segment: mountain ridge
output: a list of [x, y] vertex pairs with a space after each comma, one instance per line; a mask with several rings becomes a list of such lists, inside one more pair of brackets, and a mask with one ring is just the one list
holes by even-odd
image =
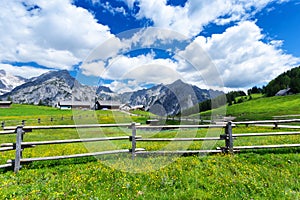
[[140, 90], [130, 93], [122, 94], [123, 103], [128, 103], [134, 106], [139, 105], [144, 105], [146, 110], [147, 110], [158, 115], [175, 115], [186, 109], [194, 106], [200, 102], [204, 101], [211, 98], [224, 94], [223, 92], [212, 90], [201, 89], [196, 86], [185, 83], [179, 79], [172, 83], [166, 85], [160, 84], [147, 89]]
[[59, 101], [68, 101], [72, 100], [77, 101], [87, 101], [93, 103], [95, 99], [119, 101], [123, 103], [127, 103], [134, 106], [137, 105], [144, 105], [146, 109], [156, 114], [163, 115], [176, 115], [182, 110], [190, 107], [200, 102], [219, 95], [224, 94], [219, 91], [201, 89], [196, 86], [185, 83], [180, 79], [170, 84], [163, 84], [155, 85], [150, 88], [122, 94], [115, 94], [109, 87], [101, 86], [96, 87], [84, 85], [78, 82], [75, 78], [71, 76], [67, 70], [61, 70], [59, 71], [51, 71], [36, 77], [30, 79], [26, 82], [16, 87], [9, 92], [0, 96], [1, 99], [6, 99], [11, 98], [14, 103], [40, 104], [45, 105], [52, 106], [56, 105]]
[[11, 91], [13, 89], [18, 86], [23, 84], [24, 83], [28, 81], [27, 79], [20, 76], [15, 76], [9, 73], [2, 69], [1, 71], [0, 69], [0, 95], [4, 94]]

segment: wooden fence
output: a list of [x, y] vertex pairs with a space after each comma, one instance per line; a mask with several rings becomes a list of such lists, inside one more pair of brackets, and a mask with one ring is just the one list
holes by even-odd
[[[270, 145], [248, 146], [234, 146], [234, 139], [241, 137], [279, 136], [286, 135], [300, 135], [300, 132], [279, 132], [257, 133], [247, 133], [233, 134], [232, 129], [234, 126], [242, 124], [250, 125], [261, 124], [272, 124], [277, 129], [279, 123], [292, 123], [299, 122], [299, 120], [267, 120], [269, 121], [233, 122], [228, 122], [223, 124], [203, 125], [166, 125], [162, 126], [156, 125], [157, 126], [141, 125], [136, 123], [126, 124], [103, 124], [81, 125], [64, 125], [42, 126], [30, 126], [4, 127], [4, 131], [0, 131], [0, 134], [16, 134], [16, 143], [5, 143], [1, 144], [0, 151], [8, 151], [15, 150], [15, 158], [11, 160], [8, 160], [6, 164], [0, 165], [0, 168], [12, 168], [16, 174], [20, 169], [22, 163], [37, 161], [52, 160], [83, 157], [90, 156], [94, 156], [110, 154], [131, 153], [132, 159], [141, 154], [164, 154], [162, 155], [171, 154], [188, 154], [211, 153], [228, 153], [232, 154], [241, 150], [257, 149], [276, 148], [300, 147], [300, 144], [284, 144]], [[111, 140], [129, 140], [131, 143], [131, 149], [114, 150], [80, 154], [46, 157], [24, 158], [22, 156], [22, 151], [26, 148], [31, 148], [40, 145], [67, 144], [68, 143], [93, 142], [100, 141], [109, 141]], [[46, 141], [26, 142], [23, 141], [25, 132], [31, 132], [32, 130], [51, 129], [89, 128], [104, 128], [107, 127], [126, 127], [130, 128], [132, 133], [131, 136], [108, 137], [100, 138], [85, 138], [79, 139], [57, 140]], [[156, 129], [162, 130], [169, 129], [193, 129], [206, 128], [224, 128], [226, 132], [218, 137], [205, 137], [201, 138], [197, 137], [193, 138], [142, 138], [141, 136], [137, 136], [137, 131], [147, 129], [151, 130]], [[214, 141], [224, 140], [225, 146], [209, 150], [189, 150], [167, 151], [148, 151], [143, 148], [136, 148], [136, 142], [155, 142], [198, 141]]]

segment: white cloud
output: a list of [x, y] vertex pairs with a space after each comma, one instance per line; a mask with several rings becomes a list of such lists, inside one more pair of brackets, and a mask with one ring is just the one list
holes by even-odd
[[98, 60], [106, 61], [111, 58], [117, 56], [119, 53], [127, 50], [131, 44], [131, 43], [123, 40], [121, 41], [118, 37], [112, 36], [102, 43], [97, 46], [86, 58], [84, 61], [85, 62], [94, 62]]
[[49, 71], [49, 70], [42, 69], [29, 66], [22, 66], [18, 67], [7, 64], [1, 64], [0, 62], [0, 69], [2, 69], [9, 73], [10, 74], [12, 74], [16, 76], [20, 76], [25, 78], [29, 78], [36, 77], [40, 75]]
[[103, 25], [99, 24], [92, 14], [83, 8], [77, 7], [71, 4], [71, 0], [53, 0], [49, 1], [39, 0], [35, 1], [31, 0], [24, 2], [16, 0], [4, 0], [0, 2], [0, 39], [0, 61], [28, 62], [33, 61], [41, 65], [56, 69], [71, 69], [72, 65], [76, 64], [84, 59], [93, 48], [98, 44], [106, 40], [112, 36], [108, 27]]
[[165, 28], [161, 28], [147, 27], [147, 28], [139, 30], [138, 32], [134, 33], [132, 37], [128, 40], [123, 42], [130, 43], [136, 47], [134, 48], [140, 48], [152, 47], [160, 48], [158, 47], [166, 48], [166, 46], [171, 45], [170, 48], [174, 46], [174, 41], [181, 42], [188, 41], [187, 37], [179, 33]]
[[176, 31], [189, 37], [195, 36], [202, 31], [204, 26], [212, 22], [223, 25], [233, 21], [238, 21], [249, 18], [266, 6], [269, 2], [274, 2], [281, 3], [286, 1], [284, 0], [280, 1], [270, 0], [251, 0], [247, 1], [225, 0], [188, 0], [184, 7], [167, 5], [167, 0], [154, 1], [152, 0], [123, 0], [132, 9], [134, 1], [138, 3], [140, 9], [136, 16], [138, 19], [145, 18], [151, 19], [156, 27], [167, 28]]
[[282, 42], [278, 41], [271, 41], [268, 45], [262, 41], [264, 37], [260, 29], [254, 22], [247, 21], [239, 23], [238, 25], [228, 28], [223, 34], [215, 34], [208, 38], [205, 38], [201, 36], [197, 37], [194, 42], [198, 43], [209, 55], [221, 73], [221, 76], [224, 82], [225, 87], [234, 88], [240, 87], [245, 88], [253, 86], [257, 84], [265, 84], [279, 74], [295, 66], [300, 63], [300, 59], [284, 53], [281, 49], [278, 48]]
[[128, 7], [132, 9], [134, 5], [134, 3], [138, 0], [123, 0], [128, 6]]
[[[271, 41], [267, 44], [263, 42], [264, 36], [255, 22], [250, 22], [246, 20], [271, 2], [281, 3], [288, 0], [259, 0], [240, 1], [232, 0], [188, 0], [184, 7], [167, 5], [167, 0], [154, 1], [150, 0], [124, 0], [131, 9], [136, 2], [140, 8], [136, 16], [139, 20], [145, 17], [152, 20], [156, 28], [146, 28], [139, 31], [128, 31], [128, 35], [135, 33], [132, 38], [125, 37], [119, 38], [111, 34], [109, 27], [99, 24], [93, 15], [83, 8], [74, 6], [71, 0], [29, 0], [24, 3], [18, 0], [1, 0], [0, 5], [0, 62], [34, 62], [55, 69], [70, 69], [88, 56], [81, 68], [84, 75], [92, 75], [115, 80], [110, 86], [117, 91], [128, 91], [140, 88], [142, 83], [170, 83], [180, 78], [187, 82], [206, 88], [211, 87], [222, 88], [222, 79], [226, 88], [250, 87], [256, 84], [263, 84], [280, 73], [300, 63], [298, 58], [286, 54], [280, 49], [283, 41]], [[225, 24], [234, 21], [241, 21], [221, 34], [215, 34], [208, 38], [198, 36], [192, 42], [187, 39], [197, 36], [208, 23]], [[144, 48], [156, 48], [178, 54], [173, 58], [157, 58], [152, 54], [129, 57], [121, 54]], [[17, 67], [5, 64], [0, 64], [0, 68], [25, 77], [30, 77], [39, 75], [47, 70], [27, 66]], [[110, 12], [127, 14], [122, 7], [114, 8], [108, 3], [104, 4]], [[91, 0], [95, 3], [99, 3], [99, 0]], [[98, 46], [90, 55], [90, 51]], [[183, 49], [188, 42], [190, 43]]]
[[[118, 13], [120, 13], [124, 15], [125, 16], [127, 15], [126, 10], [125, 11], [124, 7], [116, 7], [110, 6], [112, 5], [108, 2], [104, 3], [106, 4], [102, 4], [103, 9], [104, 8], [114, 15]], [[94, 1], [93, 3], [95, 3]]]
[[83, 75], [90, 76], [102, 77], [106, 69], [105, 68], [105, 63], [103, 61], [99, 60], [99, 61], [87, 63], [84, 63], [81, 67]]
[[124, 82], [120, 81], [114, 81], [110, 84], [105, 86], [108, 86], [113, 91], [121, 94], [121, 93], [137, 91], [138, 90], [143, 89], [140, 85], [140, 83], [135, 80], [131, 80], [131, 81]]
[[169, 59], [154, 59], [154, 55], [149, 54], [147, 55], [142, 55], [135, 57], [120, 56], [110, 60], [103, 77], [106, 78], [116, 80], [123, 80], [130, 79], [135, 80], [140, 83], [157, 83], [155, 84], [164, 83], [169, 83], [174, 81], [179, 78], [179, 74], [176, 70], [177, 66], [177, 63]]

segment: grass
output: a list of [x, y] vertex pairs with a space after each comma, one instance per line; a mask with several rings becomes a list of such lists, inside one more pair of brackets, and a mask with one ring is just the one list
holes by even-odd
[[[213, 112], [222, 114], [224, 108], [227, 116], [232, 116], [236, 117], [236, 120], [258, 120], [273, 119], [274, 116], [293, 115], [300, 114], [300, 94], [295, 95], [267, 97], [254, 96], [253, 99], [239, 104], [235, 104], [231, 106], [226, 106], [226, 108], [222, 107], [213, 111]], [[200, 115], [205, 116], [210, 116], [212, 112], [211, 111], [202, 112]]]
[[[178, 159], [174, 159], [172, 163], [158, 170], [154, 171], [139, 173], [132, 173], [116, 170], [118, 166], [109, 166], [100, 161], [92, 160], [88, 162], [72, 160], [58, 164], [48, 165], [40, 163], [38, 165], [23, 169], [16, 176], [13, 172], [0, 173], [0, 180], [2, 184], [0, 188], [0, 198], [5, 199], [122, 199], [299, 199], [300, 194], [299, 187], [299, 156], [295, 154], [290, 155], [284, 154], [243, 154], [235, 156], [223, 155], [184, 157]], [[145, 158], [135, 162], [134, 167], [138, 163], [140, 167], [147, 168], [151, 165], [150, 160]], [[131, 161], [127, 160], [127, 165], [132, 165]]]
[[95, 110], [61, 110], [56, 108], [44, 106], [24, 105], [16, 104], [12, 104], [12, 107], [8, 109], [0, 109], [0, 122], [5, 122], [5, 126], [17, 125], [22, 123], [24, 119], [26, 125], [51, 125], [76, 124], [89, 124], [98, 123], [102, 124], [113, 123], [129, 123], [134, 122], [141, 123], [145, 124], [147, 119], [148, 119], [149, 115], [129, 115], [125, 113], [119, 111], [101, 110], [93, 111]]
[[[300, 199], [300, 172], [299, 167], [300, 163], [299, 148], [290, 149], [262, 150], [254, 150], [233, 155], [219, 154], [206, 156], [200, 155], [183, 157], [167, 156], [153, 156], [147, 157], [139, 156], [133, 161], [129, 154], [112, 155], [52, 161], [36, 162], [24, 164], [18, 175], [9, 170], [0, 170], [0, 199], [294, 199]], [[131, 147], [131, 141], [100, 142], [37, 146], [33, 148], [28, 148], [23, 151], [23, 158], [46, 156], [64, 155], [113, 149], [127, 149]], [[34, 141], [68, 139], [87, 137], [96, 137], [130, 135], [131, 129], [117, 128], [93, 129], [83, 129], [79, 131], [74, 129], [54, 130], [36, 130], [25, 134], [24, 141]], [[101, 111], [93, 112], [87, 116], [88, 111], [78, 111], [74, 113], [68, 113], [74, 117], [76, 123], [93, 123], [94, 121], [104, 123], [128, 122], [132, 120], [143, 123], [148, 117], [128, 116], [121, 112]], [[150, 138], [155, 137], [161, 138], [170, 137], [194, 137], [217, 136], [223, 133], [224, 129], [200, 129], [196, 130], [188, 129], [177, 130], [155, 131], [137, 130], [137, 135]], [[185, 143], [179, 142], [165, 143], [159, 142], [147, 143], [138, 141], [137, 146], [148, 150], [175, 149], [207, 149], [225, 145], [223, 141], [209, 143], [197, 142]], [[284, 144], [293, 143], [300, 143], [300, 136], [278, 136], [274, 137], [239, 138], [234, 141], [234, 145]], [[49, 109], [43, 107], [36, 109], [37, 114], [33, 112], [35, 107], [17, 106], [15, 113], [21, 113], [17, 115], [0, 115], [3, 118], [10, 117], [17, 120], [28, 116], [28, 124], [31, 118], [35, 118], [41, 114], [40, 109]], [[290, 129], [273, 129], [265, 127], [239, 126], [233, 129], [233, 133], [245, 133], [279, 131], [295, 131]], [[14, 157], [14, 151], [0, 153], [0, 164]], [[15, 141], [15, 135], [0, 135], [0, 143]], [[68, 112], [50, 109], [53, 117], [58, 120], [63, 112], [66, 117]], [[62, 122], [75, 123], [66, 119], [52, 122], [42, 121], [43, 125], [53, 123], [57, 124]], [[37, 123], [34, 119], [31, 124]], [[49, 116], [45, 110], [45, 116]]]

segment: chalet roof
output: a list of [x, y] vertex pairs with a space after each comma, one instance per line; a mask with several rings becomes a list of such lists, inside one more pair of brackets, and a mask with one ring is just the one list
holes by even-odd
[[73, 101], [62, 101], [58, 102], [58, 105], [61, 106], [91, 106], [91, 103], [89, 102]]
[[10, 101], [0, 101], [0, 105], [9, 105], [13, 103]]
[[286, 88], [288, 89], [284, 89], [279, 91], [274, 95], [277, 96], [283, 96], [287, 94], [289, 91], [290, 93], [291, 88]]
[[134, 105], [136, 106], [131, 106], [136, 109], [142, 108], [146, 107], [143, 105]]
[[102, 101], [98, 101], [96, 102], [103, 106], [121, 106], [122, 104], [120, 102], [116, 101], [104, 101], [100, 100]]

